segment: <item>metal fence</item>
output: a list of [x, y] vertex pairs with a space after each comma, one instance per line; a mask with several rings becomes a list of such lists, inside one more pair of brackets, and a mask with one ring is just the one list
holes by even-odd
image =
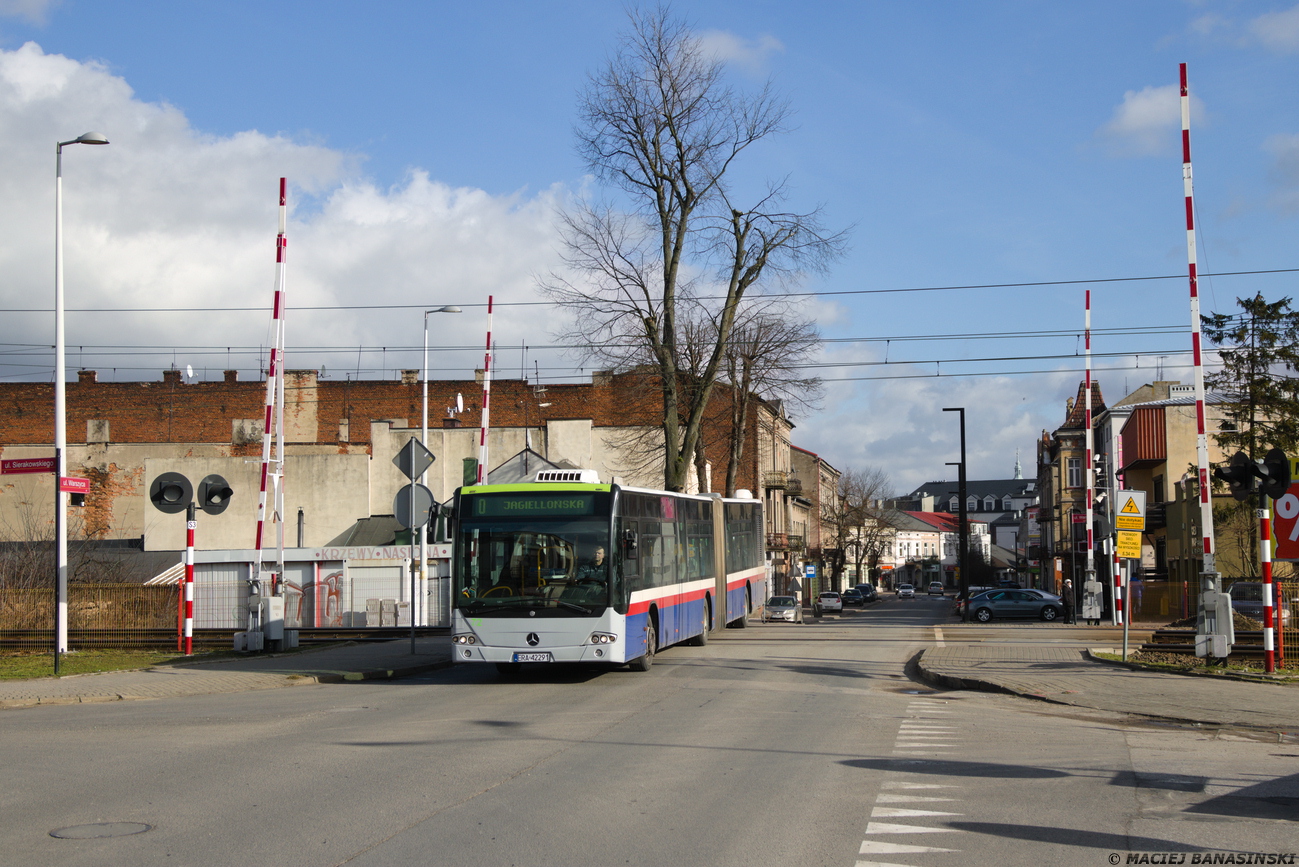
[[[156, 630], [176, 630], [179, 591], [176, 587], [102, 584], [70, 584], [68, 590], [68, 629], [84, 646], [105, 647], [135, 647], [156, 644]], [[33, 590], [0, 589], [0, 647], [13, 650], [52, 651], [54, 642], [55, 602], [53, 589]]]
[[[1200, 589], [1199, 582], [1161, 581], [1133, 581], [1131, 608], [1134, 622], [1164, 625], [1196, 616]], [[1290, 667], [1299, 667], [1299, 581], [1276, 581], [1284, 603], [1290, 607], [1288, 621], [1280, 609], [1275, 611], [1275, 647]]]

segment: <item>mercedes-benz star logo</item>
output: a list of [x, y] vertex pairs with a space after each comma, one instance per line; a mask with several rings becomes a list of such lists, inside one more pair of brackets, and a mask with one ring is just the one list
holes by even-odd
[[529, 646], [537, 646], [540, 640], [538, 635], [535, 633], [529, 633], [526, 637], [526, 641]]

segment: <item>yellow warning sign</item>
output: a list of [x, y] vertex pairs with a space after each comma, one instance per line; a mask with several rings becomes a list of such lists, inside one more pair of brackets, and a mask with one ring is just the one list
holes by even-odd
[[1141, 533], [1128, 531], [1118, 531], [1117, 536], [1116, 549], [1118, 557], [1128, 559], [1141, 559]]
[[1145, 516], [1146, 496], [1145, 491], [1119, 490], [1115, 502], [1121, 505], [1114, 519], [1115, 530], [1141, 531], [1145, 530]]

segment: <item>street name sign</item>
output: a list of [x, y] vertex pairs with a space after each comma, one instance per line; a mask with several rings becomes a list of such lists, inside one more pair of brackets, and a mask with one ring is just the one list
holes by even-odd
[[60, 490], [64, 492], [78, 494], [85, 494], [89, 493], [91, 485], [89, 479], [74, 477], [62, 477], [60, 480]]
[[14, 474], [54, 472], [56, 468], [56, 458], [36, 458], [4, 460], [0, 461], [0, 474]]
[[1116, 530], [1123, 530], [1140, 532], [1145, 530], [1146, 501], [1146, 492], [1137, 490], [1118, 490], [1116, 500], [1116, 508], [1114, 523]]

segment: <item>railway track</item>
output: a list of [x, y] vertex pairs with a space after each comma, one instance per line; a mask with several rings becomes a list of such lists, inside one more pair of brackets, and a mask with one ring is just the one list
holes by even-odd
[[[171, 649], [176, 647], [177, 637], [175, 628], [101, 631], [69, 630], [69, 647], [76, 649], [145, 648]], [[315, 628], [298, 630], [300, 646], [319, 645], [347, 642], [375, 642], [410, 639], [411, 627], [375, 627], [371, 628]], [[0, 650], [15, 651], [19, 650], [46, 651], [53, 647], [54, 630], [6, 630], [0, 633]], [[204, 650], [227, 650], [232, 648], [235, 629], [195, 629], [193, 635], [193, 647]], [[415, 627], [416, 638], [450, 634], [447, 627]]]

